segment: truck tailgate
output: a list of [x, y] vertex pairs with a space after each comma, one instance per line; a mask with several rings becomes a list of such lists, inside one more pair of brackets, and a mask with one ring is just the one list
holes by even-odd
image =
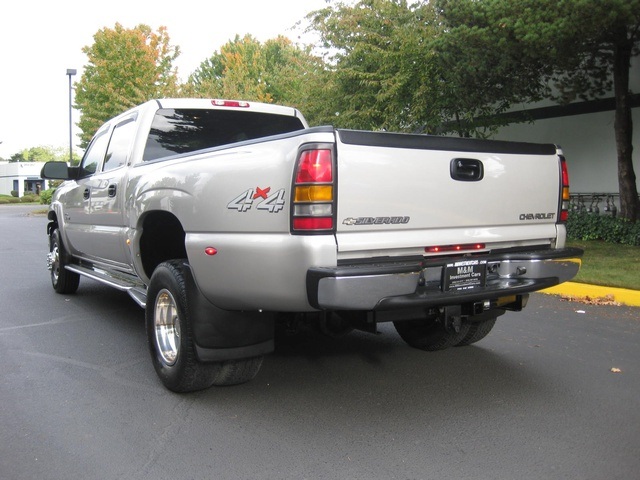
[[337, 236], [339, 257], [346, 258], [410, 255], [424, 253], [425, 246], [482, 243], [491, 248], [550, 243], [555, 239], [561, 180], [556, 146], [549, 144], [533, 144], [428, 136], [338, 130], [337, 139], [338, 187]]

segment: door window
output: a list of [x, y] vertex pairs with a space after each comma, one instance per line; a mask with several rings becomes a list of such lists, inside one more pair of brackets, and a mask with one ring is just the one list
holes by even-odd
[[127, 162], [131, 144], [136, 132], [136, 128], [135, 117], [132, 117], [116, 125], [112, 134], [108, 147], [102, 170], [107, 171], [123, 166]]
[[106, 128], [99, 132], [98, 132], [91, 142], [82, 160], [81, 167], [82, 176], [89, 176], [95, 173], [105, 157], [106, 151], [108, 144], [109, 137], [107, 134], [110, 129]]

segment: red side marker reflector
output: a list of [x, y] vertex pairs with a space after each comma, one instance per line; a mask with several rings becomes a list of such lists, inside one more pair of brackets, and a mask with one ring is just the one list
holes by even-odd
[[206, 248], [205, 249], [205, 254], [209, 256], [213, 256], [217, 254], [218, 252], [216, 248], [212, 247], [208, 247]]

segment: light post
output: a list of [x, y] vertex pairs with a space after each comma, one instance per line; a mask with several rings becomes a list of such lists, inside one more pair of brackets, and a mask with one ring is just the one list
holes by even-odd
[[72, 154], [72, 76], [76, 75], [77, 72], [76, 69], [67, 69], [66, 73], [69, 78], [69, 164], [71, 165], [73, 161]]

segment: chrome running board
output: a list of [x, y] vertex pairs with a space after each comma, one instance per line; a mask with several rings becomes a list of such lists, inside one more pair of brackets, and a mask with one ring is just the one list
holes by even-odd
[[137, 304], [143, 308], [146, 306], [146, 286], [135, 277], [124, 273], [120, 274], [114, 274], [103, 270], [77, 265], [66, 265], [65, 268], [70, 271], [97, 281], [122, 291], [126, 291]]

